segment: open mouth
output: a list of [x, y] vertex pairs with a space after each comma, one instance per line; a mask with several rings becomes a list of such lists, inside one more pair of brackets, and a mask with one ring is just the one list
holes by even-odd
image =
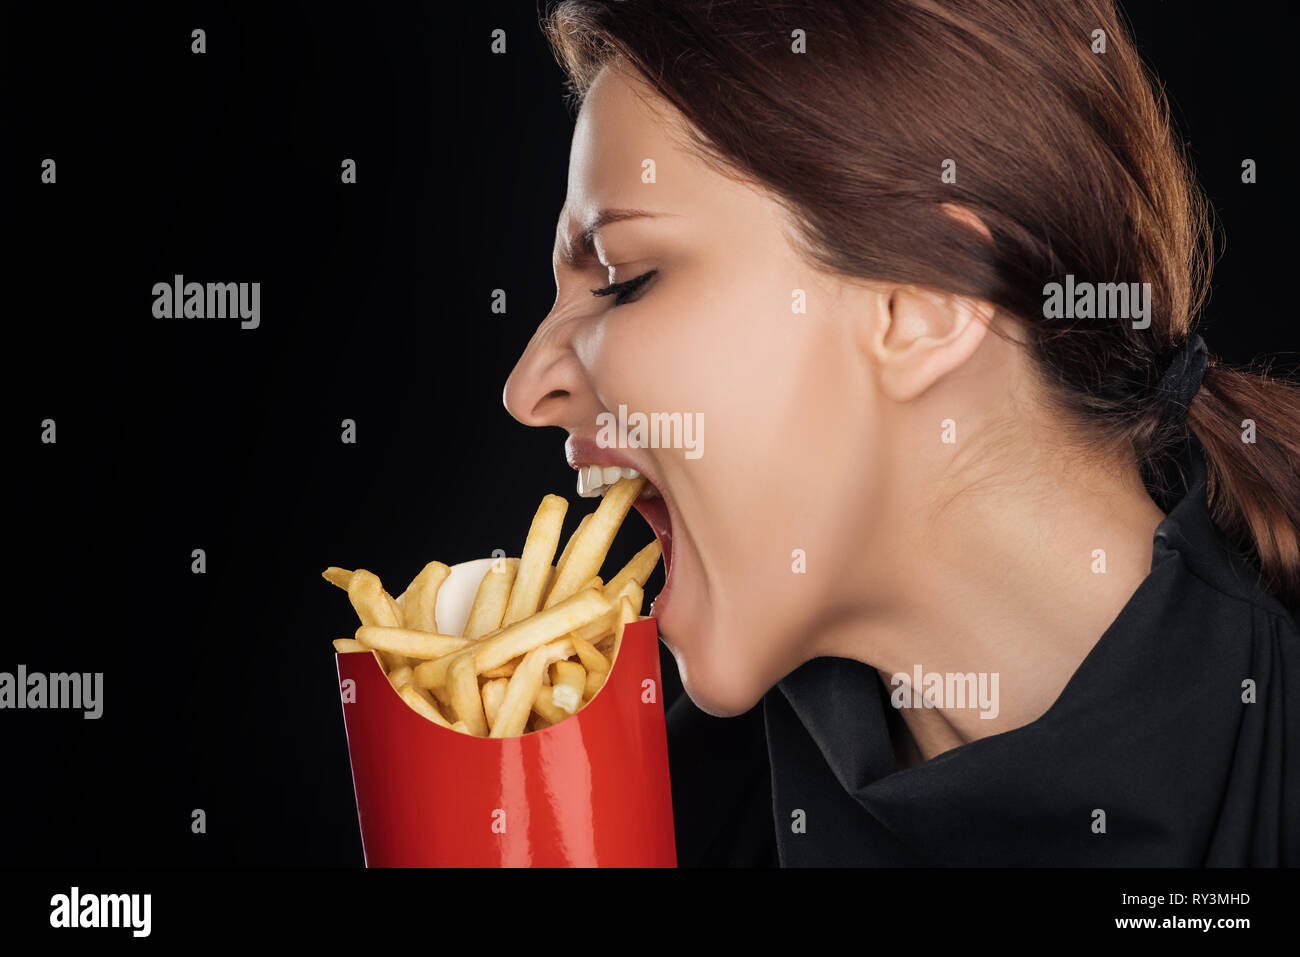
[[671, 570], [672, 556], [672, 530], [670, 516], [666, 501], [655, 487], [648, 480], [640, 496], [634, 501], [633, 506], [649, 524], [659, 540], [662, 551], [665, 569], [665, 581]]
[[671, 571], [673, 550], [672, 524], [668, 504], [660, 489], [650, 478], [634, 468], [624, 465], [577, 464], [571, 454], [570, 461], [578, 471], [577, 492], [581, 497], [600, 497], [620, 479], [642, 477], [646, 479], [644, 487], [633, 505], [654, 532], [661, 546], [665, 571], [665, 592], [667, 588], [667, 578]]

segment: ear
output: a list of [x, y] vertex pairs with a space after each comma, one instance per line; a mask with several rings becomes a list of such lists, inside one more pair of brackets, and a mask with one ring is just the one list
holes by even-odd
[[897, 286], [884, 293], [880, 319], [873, 329], [869, 345], [882, 389], [895, 402], [908, 402], [920, 396], [941, 379], [961, 367], [975, 352], [983, 341], [994, 311], [990, 303], [968, 297], [909, 286]]

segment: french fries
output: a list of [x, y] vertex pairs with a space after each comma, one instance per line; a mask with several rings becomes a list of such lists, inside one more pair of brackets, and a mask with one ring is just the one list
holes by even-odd
[[[403, 622], [401, 610], [383, 587], [379, 577], [364, 569], [358, 569], [350, 577], [347, 587], [349, 598], [363, 625], [400, 628]], [[403, 656], [379, 651], [377, 655], [386, 672], [407, 663]]]
[[469, 643], [468, 639], [409, 629], [361, 625], [357, 630], [355, 639], [370, 648], [418, 659], [434, 659], [462, 649]]
[[578, 636], [572, 636], [577, 654], [587, 671], [607, 672], [609, 668], [609, 661], [591, 644]]
[[596, 510], [582, 519], [553, 566], [568, 502], [550, 494], [539, 505], [519, 558], [499, 557], [480, 582], [461, 635], [445, 634], [436, 620], [437, 596], [451, 569], [441, 562], [429, 562], [395, 600], [376, 575], [365, 569], [326, 568], [323, 578], [345, 591], [360, 621], [354, 637], [334, 640], [338, 653], [372, 651], [399, 697], [419, 715], [447, 729], [476, 737], [509, 738], [549, 727], [580, 711], [600, 691], [615, 662], [626, 624], [639, 618], [646, 581], [661, 557], [660, 544], [654, 540], [606, 582], [599, 575], [615, 535], [646, 480], [621, 479], [608, 490]]
[[400, 696], [418, 713], [432, 721], [446, 728], [451, 728], [451, 724], [445, 718], [431, 699], [426, 695], [421, 693], [412, 684], [405, 684], [399, 690]]
[[405, 626], [411, 630], [437, 633], [438, 629], [435, 617], [436, 598], [439, 588], [450, 572], [449, 567], [440, 562], [430, 562], [416, 577], [405, 592], [397, 598], [397, 603], [403, 611]]
[[[579, 524], [567, 542], [555, 566], [555, 573], [552, 577], [551, 584], [553, 584], [555, 578], [565, 567], [575, 541], [582, 536], [585, 527], [589, 524], [593, 513], [589, 513], [581, 519]], [[548, 585], [547, 598], [549, 598], [550, 587]]]
[[489, 726], [495, 725], [500, 705], [503, 701], [508, 683], [508, 679], [504, 677], [485, 681], [481, 687], [482, 696], [485, 712], [485, 716]]
[[455, 655], [448, 672], [449, 692], [453, 705], [459, 720], [464, 721], [469, 732], [480, 737], [485, 736], [488, 732], [481, 692], [476, 673], [473, 654], [465, 652]]
[[500, 628], [517, 573], [519, 558], [504, 558], [495, 562], [480, 584], [465, 628], [464, 636], [471, 639], [479, 638]]
[[621, 479], [606, 492], [589, 522], [574, 535], [575, 539], [568, 551], [564, 569], [557, 573], [545, 603], [548, 608], [568, 598], [593, 576], [597, 575], [618, 529], [645, 484], [644, 476], [633, 479]]
[[518, 565], [518, 569], [502, 623], [508, 626], [536, 613], [543, 599], [543, 592], [548, 583], [568, 503], [559, 495], [546, 495], [534, 518]]
[[[552, 665], [553, 673], [551, 684], [552, 692], [551, 697], [553, 705], [568, 714], [574, 714], [581, 705], [586, 682], [586, 670], [582, 664], [567, 659], [558, 661]], [[545, 715], [552, 720], [556, 720], [549, 715]]]

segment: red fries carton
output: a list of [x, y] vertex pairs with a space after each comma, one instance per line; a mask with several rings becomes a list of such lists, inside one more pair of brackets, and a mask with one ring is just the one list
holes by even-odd
[[[366, 865], [373, 867], [552, 867], [559, 866], [674, 867], [676, 858], [656, 620], [647, 618], [626, 625], [619, 650], [605, 684], [585, 707], [548, 728], [505, 739], [480, 738], [443, 728], [413, 711], [396, 692], [372, 653], [336, 653], [345, 722]], [[444, 598], [438, 595], [438, 621], [444, 623]]]

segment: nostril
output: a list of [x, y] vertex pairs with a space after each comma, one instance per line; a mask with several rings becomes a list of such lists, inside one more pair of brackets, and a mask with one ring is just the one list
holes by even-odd
[[538, 427], [558, 424], [558, 419], [564, 416], [571, 400], [571, 392], [563, 389], [554, 389], [535, 399], [525, 396], [521, 390], [512, 390], [509, 382], [503, 396], [505, 406], [510, 415], [524, 425]]
[[571, 395], [569, 391], [562, 389], [554, 389], [539, 398], [532, 409], [531, 418], [534, 424], [554, 424], [554, 420], [566, 407]]

